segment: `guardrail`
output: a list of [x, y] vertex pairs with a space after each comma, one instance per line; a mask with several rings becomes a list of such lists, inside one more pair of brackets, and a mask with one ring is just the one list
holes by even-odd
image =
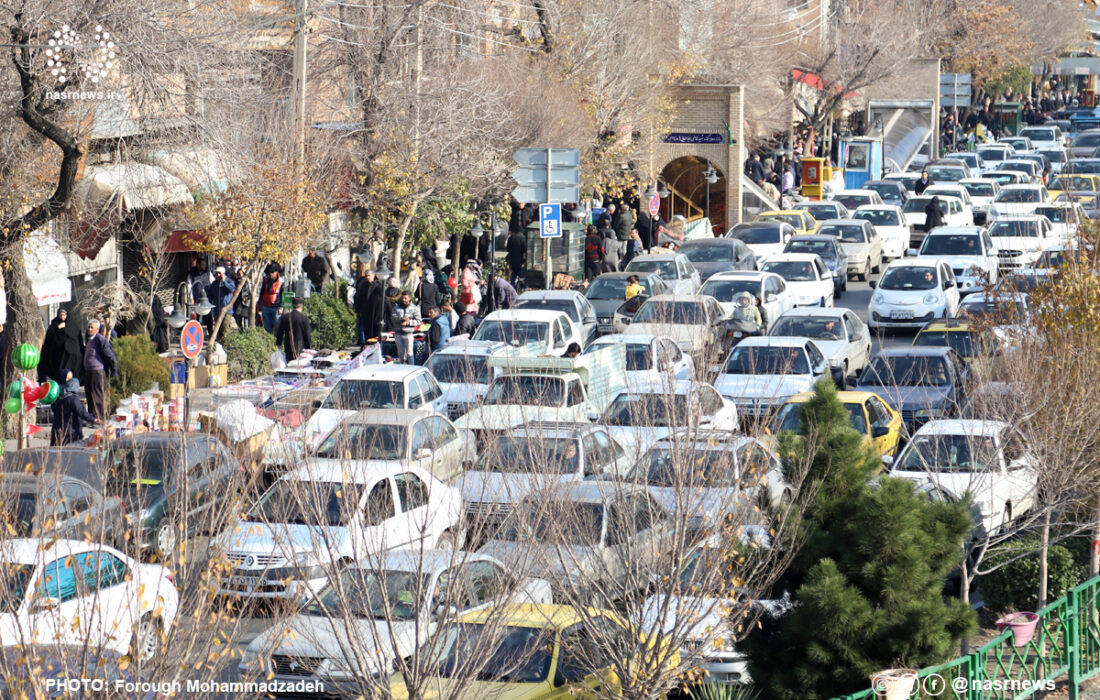
[[[1100, 674], [1100, 575], [1077, 586], [1064, 597], [1052, 602], [1038, 612], [1039, 618], [1033, 638], [1024, 646], [1015, 648], [1012, 631], [1007, 630], [974, 652], [939, 665], [920, 669], [910, 700], [936, 699], [941, 700], [1024, 700], [1049, 691], [1055, 682], [1065, 679], [1068, 684], [1069, 700], [1077, 700], [1081, 682]], [[877, 697], [873, 688], [832, 700], [863, 700]]]

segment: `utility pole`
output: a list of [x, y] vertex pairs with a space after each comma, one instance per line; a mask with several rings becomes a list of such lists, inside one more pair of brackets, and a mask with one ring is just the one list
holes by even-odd
[[308, 35], [309, 29], [307, 18], [308, 0], [295, 0], [293, 69], [294, 77], [294, 109], [293, 116], [297, 142], [297, 155], [300, 163], [305, 163], [306, 117], [306, 86]]
[[422, 2], [417, 9], [417, 21], [415, 31], [416, 54], [415, 59], [415, 78], [414, 82], [415, 88], [414, 115], [414, 159], [418, 161], [421, 139], [421, 86], [423, 66], [422, 33], [424, 6]]

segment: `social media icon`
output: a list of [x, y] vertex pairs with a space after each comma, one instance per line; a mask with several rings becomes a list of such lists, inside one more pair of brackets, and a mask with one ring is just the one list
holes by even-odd
[[943, 677], [935, 672], [925, 677], [923, 681], [923, 687], [925, 694], [935, 697], [941, 695], [946, 688], [946, 683]]

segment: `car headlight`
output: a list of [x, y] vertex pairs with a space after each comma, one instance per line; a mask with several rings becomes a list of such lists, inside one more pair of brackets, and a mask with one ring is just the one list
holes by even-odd
[[885, 304], [885, 297], [880, 294], [875, 294], [872, 299], [872, 303], [877, 304]]
[[333, 657], [328, 660], [325, 667], [328, 674], [332, 676], [352, 676], [352, 671], [351, 666], [347, 659], [342, 657]]
[[925, 296], [923, 300], [923, 304], [936, 304], [941, 303], [942, 299], [939, 293], [930, 293]]

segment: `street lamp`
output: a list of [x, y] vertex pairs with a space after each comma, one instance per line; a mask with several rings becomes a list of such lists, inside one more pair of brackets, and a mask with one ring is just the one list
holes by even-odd
[[200, 317], [204, 317], [208, 315], [214, 307], [209, 301], [205, 289], [200, 286], [198, 296], [194, 303], [194, 312]]
[[656, 193], [661, 199], [665, 199], [669, 196], [670, 192], [664, 179], [662, 176], [658, 176], [658, 181], [659, 185]]
[[707, 166], [703, 174], [703, 176], [707, 184], [706, 191], [706, 216], [709, 226], [710, 206], [710, 193], [711, 185], [715, 184], [719, 179], [717, 171], [713, 167], [708, 158], [707, 160]]
[[[185, 325], [189, 317], [189, 309], [186, 309], [188, 296], [187, 291], [187, 282], [183, 280], [177, 288], [176, 293], [176, 301], [174, 311], [166, 320], [169, 326], [175, 329], [180, 329]], [[185, 291], [181, 296], [180, 292], [181, 288]]]

